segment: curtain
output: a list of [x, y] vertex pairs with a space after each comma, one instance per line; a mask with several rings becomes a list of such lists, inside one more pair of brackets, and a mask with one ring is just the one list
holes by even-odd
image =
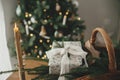
[[[4, 12], [2, 4], [2, 1], [0, 0], [0, 72], [3, 71], [11, 70], [10, 56], [7, 45], [6, 34], [5, 29], [5, 25]], [[11, 74], [9, 73], [5, 74], [0, 74], [0, 80], [6, 80], [6, 78]]]

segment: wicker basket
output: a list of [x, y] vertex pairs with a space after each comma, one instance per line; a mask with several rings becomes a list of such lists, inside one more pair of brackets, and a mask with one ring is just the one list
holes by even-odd
[[106, 49], [107, 49], [108, 55], [109, 64], [108, 65], [109, 73], [107, 73], [94, 77], [90, 77], [92, 76], [88, 75], [75, 79], [78, 80], [120, 80], [120, 71], [117, 71], [116, 65], [115, 54], [112, 42], [108, 35], [105, 31], [104, 29], [100, 28], [95, 28], [92, 33], [90, 40], [89, 39], [90, 45], [94, 46], [93, 45], [95, 42], [97, 33], [99, 32], [102, 36], [104, 40]]

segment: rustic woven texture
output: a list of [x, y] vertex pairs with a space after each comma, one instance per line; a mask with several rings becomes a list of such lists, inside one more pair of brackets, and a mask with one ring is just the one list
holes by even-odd
[[112, 42], [110, 38], [104, 29], [100, 28], [95, 28], [92, 32], [92, 34], [89, 41], [90, 43], [91, 46], [92, 44], [92, 47], [95, 42], [97, 33], [99, 32], [102, 36], [105, 43], [105, 46], [107, 50], [109, 63], [108, 65], [109, 73], [103, 74], [95, 77], [91, 77], [88, 75], [75, 79], [78, 80], [120, 80], [120, 73], [118, 70], [117, 72], [116, 63], [115, 54]]
[[101, 33], [102, 36], [104, 40], [108, 54], [109, 64], [109, 71], [111, 72], [115, 72], [116, 71], [116, 67], [115, 54], [112, 42], [110, 38], [107, 33], [106, 33], [104, 29], [100, 28], [97, 28], [93, 30], [90, 40], [90, 44], [93, 45], [96, 39], [96, 36], [98, 32]]

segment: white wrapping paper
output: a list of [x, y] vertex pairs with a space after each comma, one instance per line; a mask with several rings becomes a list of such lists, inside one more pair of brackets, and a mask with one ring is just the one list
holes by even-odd
[[[60, 75], [67, 73], [69, 73], [70, 69], [70, 65], [73, 64], [74, 66], [74, 68], [79, 66], [82, 65], [82, 59], [84, 59], [85, 65], [87, 68], [88, 66], [86, 59], [87, 52], [83, 51], [83, 48], [82, 50], [80, 42], [64, 42], [64, 48], [54, 48], [46, 52], [47, 56], [49, 60], [49, 64], [47, 65], [52, 66], [53, 62], [51, 62], [51, 58], [52, 60], [54, 56], [59, 55], [60, 55], [60, 58], [58, 62], [60, 66]], [[63, 76], [59, 76], [58, 80], [65, 80], [67, 79]], [[69, 54], [71, 57], [68, 57], [68, 52]], [[74, 57], [74, 59], [71, 58]], [[80, 60], [78, 58], [79, 56]], [[51, 73], [53, 72], [48, 72]], [[76, 55], [76, 59], [75, 57]]]

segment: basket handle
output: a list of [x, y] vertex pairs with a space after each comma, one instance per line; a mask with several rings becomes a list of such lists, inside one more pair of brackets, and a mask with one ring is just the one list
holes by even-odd
[[110, 73], [111, 72], [115, 72], [116, 71], [116, 67], [115, 54], [112, 42], [110, 38], [107, 33], [106, 33], [104, 29], [100, 28], [95, 28], [92, 32], [92, 34], [90, 39], [90, 43], [92, 46], [96, 39], [96, 34], [99, 32], [102, 36], [104, 40], [105, 44], [108, 54], [109, 65], [108, 65]]

